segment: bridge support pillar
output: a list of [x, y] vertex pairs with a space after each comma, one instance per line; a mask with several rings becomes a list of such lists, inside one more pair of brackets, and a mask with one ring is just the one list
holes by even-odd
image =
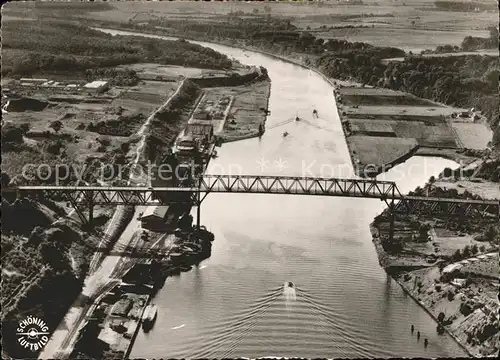
[[390, 220], [389, 237], [389, 241], [392, 243], [394, 240], [394, 232], [395, 212], [395, 206], [394, 202], [395, 194], [395, 189], [393, 186], [392, 191], [392, 195], [391, 202], [389, 207], [390, 215]]
[[89, 205], [89, 210], [88, 223], [91, 224], [92, 224], [93, 220], [93, 213], [94, 205], [92, 204]]
[[89, 191], [88, 193], [87, 191], [88, 201], [88, 212], [89, 210], [88, 219], [88, 224], [91, 225], [93, 221], [94, 200], [94, 196], [93, 191]]
[[197, 230], [201, 229], [200, 228], [201, 209], [201, 203], [198, 203], [197, 210]]
[[198, 232], [200, 230], [201, 216], [201, 204], [202, 202], [201, 197], [201, 193], [199, 190], [197, 193], [197, 199], [196, 203], [197, 207], [197, 228]]
[[390, 205], [390, 221], [389, 234], [389, 238], [391, 242], [394, 240], [394, 230], [395, 216], [394, 201], [392, 201]]
[[66, 197], [69, 202], [74, 209], [81, 221], [83, 225], [87, 224], [87, 218], [85, 215], [85, 210], [78, 202], [78, 195], [74, 196], [73, 197], [71, 193], [65, 193]]

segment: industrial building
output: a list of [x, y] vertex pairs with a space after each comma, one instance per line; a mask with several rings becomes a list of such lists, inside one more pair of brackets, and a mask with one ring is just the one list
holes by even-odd
[[145, 229], [156, 231], [161, 231], [165, 229], [167, 224], [168, 206], [148, 206], [144, 212], [141, 218], [141, 226]]
[[40, 84], [44, 83], [48, 81], [48, 79], [32, 78], [21, 78], [20, 81], [22, 83], [32, 83]]
[[192, 136], [194, 138], [211, 142], [214, 134], [213, 126], [211, 122], [206, 120], [200, 120], [190, 119], [185, 131], [186, 135]]
[[109, 89], [109, 83], [106, 81], [94, 81], [84, 85], [84, 89], [88, 92], [94, 94], [98, 94], [103, 92]]

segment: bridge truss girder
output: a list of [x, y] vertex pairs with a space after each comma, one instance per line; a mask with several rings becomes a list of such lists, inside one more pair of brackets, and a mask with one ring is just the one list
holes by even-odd
[[498, 200], [492, 201], [406, 196], [402, 196], [394, 182], [360, 179], [315, 178], [280, 176], [219, 175], [204, 175], [195, 181], [196, 185], [188, 187], [163, 187], [147, 188], [143, 187], [57, 186], [24, 186], [8, 189], [2, 189], [2, 191], [12, 191], [24, 194], [43, 195], [50, 198], [67, 200], [72, 205], [83, 222], [87, 222], [85, 211], [89, 211], [89, 221], [92, 221], [92, 213], [95, 205], [123, 205], [128, 206], [188, 203], [198, 207], [198, 222], [200, 213], [200, 206], [202, 202], [209, 193], [242, 193], [287, 194], [327, 196], [340, 196], [366, 198], [376, 198], [385, 202], [392, 216], [396, 213], [419, 214], [430, 214], [438, 216], [470, 216], [474, 214], [482, 216], [496, 216], [500, 219], [500, 204]]
[[199, 190], [206, 193], [213, 192], [251, 193], [282, 194], [320, 195], [327, 196], [342, 196], [372, 198], [392, 197], [396, 193], [400, 195], [394, 182], [358, 179], [317, 178], [281, 176], [251, 176], [243, 175], [239, 176], [221, 175], [205, 175], [200, 179], [199, 186]]
[[492, 202], [483, 202], [479, 201], [475, 202], [470, 202], [448, 201], [445, 199], [438, 200], [422, 198], [403, 198], [395, 205], [395, 212], [398, 213], [424, 215], [442, 216], [451, 217], [470, 217], [474, 216], [487, 217], [497, 217], [500, 221], [500, 202], [496, 203]]

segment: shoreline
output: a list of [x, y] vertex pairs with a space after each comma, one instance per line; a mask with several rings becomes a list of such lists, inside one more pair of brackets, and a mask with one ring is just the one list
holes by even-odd
[[[376, 250], [379, 264], [390, 277], [401, 287], [403, 291], [413, 299], [435, 322], [438, 326], [440, 324], [436, 316], [432, 312], [423, 302], [413, 295], [411, 291], [401, 282], [399, 278], [395, 276], [398, 272], [396, 271], [387, 271], [390, 269], [389, 262], [389, 255], [385, 251], [382, 246], [378, 232], [378, 229], [371, 222], [370, 227], [370, 232], [372, 236], [372, 241]], [[451, 330], [444, 326], [443, 327], [447, 334], [451, 336], [455, 341], [468, 355], [472, 357], [476, 357], [466, 346], [459, 341], [455, 334], [453, 334]], [[407, 266], [408, 270], [411, 270], [411, 267]]]

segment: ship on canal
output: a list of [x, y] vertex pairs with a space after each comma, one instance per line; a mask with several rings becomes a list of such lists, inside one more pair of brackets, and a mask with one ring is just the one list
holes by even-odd
[[145, 309], [142, 316], [142, 323], [144, 331], [149, 331], [153, 326], [156, 320], [158, 309], [157, 311], [157, 306], [152, 304], [149, 304]]

